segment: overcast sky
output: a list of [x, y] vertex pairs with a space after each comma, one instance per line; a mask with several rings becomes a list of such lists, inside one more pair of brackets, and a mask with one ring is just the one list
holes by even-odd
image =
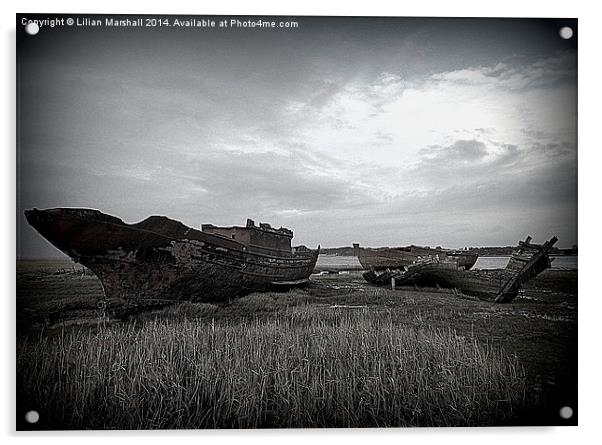
[[244, 225], [247, 217], [294, 230], [294, 244], [342, 246], [358, 242], [367, 246], [418, 244], [451, 247], [514, 244], [529, 233], [538, 242], [557, 234], [560, 247], [576, 244], [577, 168], [576, 119], [577, 67], [576, 37], [563, 41], [557, 32], [562, 25], [577, 26], [573, 20], [545, 20], [297, 18], [299, 29], [252, 30], [43, 28], [37, 36], [18, 35], [18, 221], [20, 257], [44, 257], [61, 255], [26, 224], [22, 210], [33, 207], [90, 207], [134, 223], [153, 214], [167, 215], [197, 229], [201, 223]]

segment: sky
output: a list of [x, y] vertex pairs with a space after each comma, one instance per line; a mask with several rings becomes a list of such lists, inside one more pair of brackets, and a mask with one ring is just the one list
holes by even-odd
[[[216, 29], [43, 27], [37, 36], [26, 35], [18, 24], [17, 48], [18, 152], [17, 179], [17, 256], [26, 258], [62, 256], [27, 224], [22, 213], [27, 208], [72, 207], [94, 208], [135, 223], [151, 215], [165, 215], [198, 229], [202, 223], [243, 226], [247, 218], [290, 228], [296, 233], [292, 243], [326, 247], [349, 246], [356, 241], [365, 246], [398, 246], [412, 244], [451, 247], [511, 245], [531, 234], [537, 243], [556, 235], [562, 248], [577, 244], [577, 25], [576, 20], [290, 17], [300, 25], [294, 29]], [[559, 28], [569, 25], [576, 35], [568, 41], [559, 37]]]

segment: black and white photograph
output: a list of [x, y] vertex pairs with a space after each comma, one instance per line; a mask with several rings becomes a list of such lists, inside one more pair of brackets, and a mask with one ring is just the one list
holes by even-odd
[[16, 430], [178, 430], [445, 427], [574, 426], [578, 424], [578, 267], [577, 18], [248, 15], [157, 15], [16, 13]]

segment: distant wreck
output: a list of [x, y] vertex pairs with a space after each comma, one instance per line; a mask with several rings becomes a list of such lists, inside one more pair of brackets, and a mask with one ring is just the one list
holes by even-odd
[[319, 249], [311, 250], [303, 246], [291, 247], [292, 231], [285, 228], [274, 229], [268, 224], [256, 224], [248, 219], [246, 226], [219, 227], [204, 223], [200, 231], [163, 216], [152, 216], [136, 224], [128, 224], [116, 217], [105, 214], [97, 210], [78, 208], [59, 208], [40, 210], [34, 208], [25, 212], [28, 222], [47, 240], [75, 261], [89, 268], [100, 280], [107, 300], [147, 302], [171, 300], [205, 301], [223, 301], [257, 291], [300, 285], [307, 282], [317, 260]]
[[440, 248], [435, 248], [416, 246], [368, 249], [362, 248], [356, 242], [353, 245], [355, 255], [364, 269], [368, 270], [381, 271], [389, 269], [398, 269], [402, 270], [417, 263], [433, 260], [434, 261], [445, 261], [449, 260], [453, 261], [460, 267], [468, 270], [474, 265], [478, 257], [477, 254], [466, 251], [459, 251], [447, 250]]
[[417, 286], [432, 287], [436, 286], [458, 290], [468, 295], [501, 303], [511, 302], [517, 296], [522, 285], [550, 267], [549, 251], [557, 241], [556, 236], [541, 245], [531, 243], [531, 237], [527, 237], [525, 241], [520, 241], [518, 246], [512, 255], [506, 268], [498, 270], [469, 270], [452, 256], [444, 259], [430, 257], [401, 268], [394, 269], [388, 268], [382, 273], [373, 268], [362, 274], [366, 281], [374, 284], [387, 285], [391, 283], [402, 286]]

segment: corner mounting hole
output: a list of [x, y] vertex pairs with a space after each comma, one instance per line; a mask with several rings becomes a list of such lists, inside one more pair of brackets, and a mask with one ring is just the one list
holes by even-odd
[[25, 29], [26, 33], [30, 35], [34, 35], [38, 33], [40, 29], [38, 24], [33, 22], [29, 22], [25, 27]]
[[39, 414], [37, 411], [33, 410], [32, 411], [28, 411], [25, 415], [25, 419], [28, 423], [33, 424], [37, 423], [39, 420]]
[[571, 27], [565, 27], [567, 26], [560, 28], [559, 34], [562, 39], [570, 39], [573, 35], [573, 31]]
[[568, 406], [565, 406], [560, 409], [559, 414], [561, 418], [566, 420], [570, 419], [573, 415], [573, 410], [572, 408]]

